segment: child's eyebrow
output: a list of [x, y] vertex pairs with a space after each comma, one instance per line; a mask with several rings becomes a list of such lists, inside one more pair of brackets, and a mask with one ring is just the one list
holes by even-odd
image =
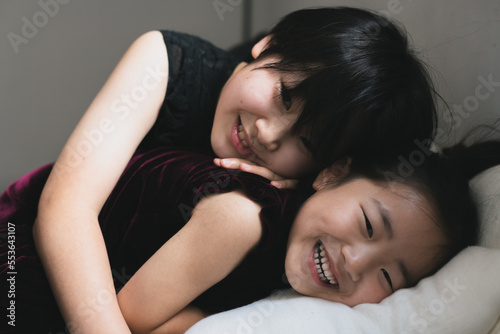
[[376, 199], [372, 197], [371, 199], [378, 209], [383, 221], [384, 228], [390, 240], [393, 236], [393, 234], [392, 223], [389, 211]]

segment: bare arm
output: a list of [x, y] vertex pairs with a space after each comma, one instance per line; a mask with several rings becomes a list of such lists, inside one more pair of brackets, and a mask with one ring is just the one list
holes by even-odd
[[157, 328], [153, 330], [150, 334], [184, 334], [188, 329], [201, 320], [209, 315], [203, 312], [199, 309], [192, 306], [188, 306], [182, 310], [175, 315], [170, 319]]
[[154, 123], [165, 94], [168, 75], [168, 61], [162, 36], [159, 32], [151, 32], [142, 36], [130, 47], [73, 132], [56, 162], [40, 198], [38, 216], [33, 229], [36, 246], [62, 313], [71, 332], [83, 333], [125, 333], [129, 331], [119, 309], [104, 241], [97, 219], [103, 205], [138, 145]]
[[[178, 312], [184, 309], [195, 298], [229, 274], [242, 260], [251, 248], [257, 244], [262, 234], [262, 228], [259, 216], [260, 206], [238, 192], [233, 192], [211, 196], [202, 200], [196, 207], [189, 222], [154, 254], [125, 285], [118, 295], [118, 300], [125, 319], [134, 333], [169, 333]], [[186, 330], [200, 318], [185, 318]]]

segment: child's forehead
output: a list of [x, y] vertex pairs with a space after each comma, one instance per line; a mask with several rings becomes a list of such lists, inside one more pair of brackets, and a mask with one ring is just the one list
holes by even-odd
[[431, 214], [433, 210], [431, 210], [432, 206], [431, 199], [414, 186], [409, 183], [404, 182], [388, 181], [390, 182], [382, 181], [378, 181], [379, 186], [384, 190], [386, 194], [390, 195], [393, 200], [399, 203], [403, 203], [411, 205], [416, 208], [423, 210], [428, 214]]
[[259, 68], [266, 68], [270, 65], [269, 69], [277, 71], [282, 75], [286, 77], [292, 78], [296, 80], [303, 80], [308, 76], [314, 66], [309, 65], [302, 62], [285, 60], [285, 56], [277, 54], [268, 54], [253, 60], [252, 64]]
[[370, 198], [372, 202], [377, 203], [378, 207], [389, 212], [403, 207], [416, 213], [421, 212], [434, 220], [435, 214], [431, 200], [415, 187], [408, 182], [388, 180], [374, 180], [367, 178], [353, 179], [361, 182], [361, 184], [357, 190], [360, 195], [365, 195]]
[[429, 235], [433, 230], [432, 235], [439, 235], [439, 239], [441, 239], [440, 233], [438, 233], [439, 227], [439, 216], [431, 199], [409, 184], [398, 182], [384, 182], [378, 181], [377, 183], [382, 191], [375, 195], [375, 201], [379, 203], [380, 210], [386, 210], [387, 214], [393, 216], [393, 223], [396, 230], [399, 229], [404, 232], [402, 236], [407, 235], [411, 236], [417, 234]]
[[409, 199], [414, 200], [418, 199], [422, 200], [423, 194], [412, 184], [408, 181], [403, 178], [399, 178], [396, 180], [390, 178], [382, 179], [375, 180], [367, 178], [367, 181], [373, 184], [377, 187], [382, 191], [396, 196], [401, 196], [405, 198], [409, 197]]

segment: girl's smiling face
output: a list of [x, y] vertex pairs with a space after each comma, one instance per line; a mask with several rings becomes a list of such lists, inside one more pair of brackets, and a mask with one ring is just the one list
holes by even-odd
[[[248, 64], [243, 63], [238, 66], [221, 91], [214, 119], [211, 136], [212, 148], [217, 156], [223, 158], [241, 158], [250, 160], [273, 171], [277, 174], [289, 178], [296, 178], [313, 170], [315, 165], [308, 147], [308, 137], [304, 134], [292, 134], [292, 128], [300, 112], [301, 103], [290, 97], [288, 90], [297, 78], [289, 74], [284, 74], [272, 69], [260, 68], [266, 64], [277, 60], [272, 58], [268, 58]], [[253, 48], [252, 53], [257, 58], [267, 41], [266, 37]]]
[[410, 188], [401, 184], [376, 183], [365, 179], [355, 179], [336, 187], [323, 187], [304, 204], [297, 217], [291, 230], [285, 264], [286, 274], [290, 283], [295, 290], [302, 294], [342, 303], [351, 306], [363, 303], [377, 303], [398, 289], [410, 286], [431, 272], [438, 265], [440, 248], [445, 244], [445, 236], [436, 224], [429, 203]]

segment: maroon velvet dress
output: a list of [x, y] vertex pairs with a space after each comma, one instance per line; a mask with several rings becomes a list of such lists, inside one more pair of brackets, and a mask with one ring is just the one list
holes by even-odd
[[[222, 311], [244, 305], [268, 295], [277, 289], [289, 287], [284, 276], [284, 258], [289, 230], [299, 205], [292, 193], [271, 187], [267, 180], [256, 175], [222, 169], [213, 165], [211, 157], [180, 151], [161, 148], [134, 156], [101, 211], [99, 220], [107, 248], [115, 285], [117, 292], [149, 257], [186, 223], [194, 206], [203, 196], [240, 189], [250, 198], [262, 206], [260, 216], [263, 227], [263, 235], [259, 244], [231, 274], [194, 300], [192, 304], [209, 313]], [[32, 226], [36, 216], [38, 199], [52, 166], [48, 165], [36, 170], [13, 183], [0, 198], [0, 256], [1, 308], [3, 312], [0, 333], [57, 333], [65, 331], [65, 326], [35, 249], [32, 236]]]

